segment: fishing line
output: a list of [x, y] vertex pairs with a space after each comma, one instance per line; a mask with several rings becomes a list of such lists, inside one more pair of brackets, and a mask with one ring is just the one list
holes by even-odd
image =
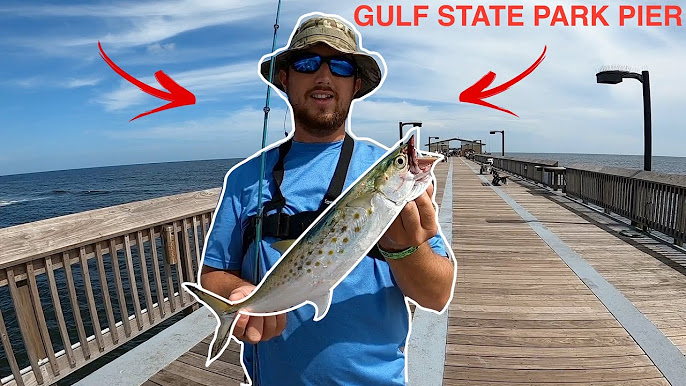
[[[260, 279], [259, 268], [260, 247], [262, 235], [263, 209], [262, 195], [265, 175], [266, 153], [263, 149], [266, 147], [267, 139], [268, 120], [269, 116], [270, 106], [271, 87], [268, 83], [267, 87], [266, 100], [264, 110], [264, 117], [261, 150], [263, 150], [260, 157], [261, 162], [260, 167], [258, 195], [257, 218], [255, 244], [255, 256], [254, 267], [253, 284], [257, 285]], [[278, 1], [273, 35], [272, 48], [270, 52], [274, 53], [277, 39], [277, 34], [279, 27], [279, 19], [281, 4], [281, 0]], [[257, 343], [253, 345], [253, 384], [257, 385], [258, 380], [257, 371]], [[275, 66], [275, 57], [270, 58], [269, 81], [271, 82], [273, 78]]]

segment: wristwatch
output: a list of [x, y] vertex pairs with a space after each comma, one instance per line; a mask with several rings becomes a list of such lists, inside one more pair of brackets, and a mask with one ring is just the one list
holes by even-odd
[[412, 246], [403, 250], [395, 252], [390, 252], [383, 250], [377, 242], [377, 248], [382, 256], [386, 259], [397, 260], [402, 259], [410, 255], [418, 250], [420, 246]]

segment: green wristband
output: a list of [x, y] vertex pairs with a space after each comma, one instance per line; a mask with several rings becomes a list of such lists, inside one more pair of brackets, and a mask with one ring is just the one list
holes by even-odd
[[402, 259], [410, 255], [418, 250], [420, 248], [417, 246], [413, 246], [403, 250], [396, 252], [392, 252], [384, 251], [377, 243], [377, 248], [382, 256], [386, 259], [397, 260]]

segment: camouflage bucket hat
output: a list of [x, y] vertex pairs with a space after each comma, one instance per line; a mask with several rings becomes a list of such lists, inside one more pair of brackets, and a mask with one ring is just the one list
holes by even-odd
[[279, 79], [279, 70], [287, 68], [290, 55], [294, 52], [302, 50], [319, 43], [323, 43], [344, 54], [352, 54], [358, 68], [358, 75], [361, 80], [361, 88], [353, 97], [360, 98], [375, 89], [381, 83], [381, 70], [376, 60], [368, 54], [360, 50], [356, 33], [343, 22], [336, 18], [320, 16], [305, 20], [297, 29], [293, 35], [287, 49], [280, 52], [276, 55], [272, 54], [271, 58], [261, 63], [260, 70], [261, 74], [266, 81], [269, 77], [271, 59], [276, 61], [273, 76], [270, 82], [280, 90], [285, 91]]

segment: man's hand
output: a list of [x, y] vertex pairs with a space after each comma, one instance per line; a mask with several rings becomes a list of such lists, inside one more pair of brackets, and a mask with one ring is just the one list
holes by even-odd
[[[397, 283], [403, 294], [412, 299], [421, 306], [436, 311], [440, 311], [446, 308], [452, 292], [455, 267], [451, 259], [436, 254], [427, 241], [438, 233], [438, 226], [436, 222], [436, 210], [431, 199], [434, 187], [430, 185], [419, 197], [405, 206], [378, 243], [381, 248], [389, 252], [396, 252], [415, 246], [419, 247], [415, 252], [399, 260], [390, 259], [386, 260]], [[451, 247], [446, 244], [446, 249]]]
[[[255, 316], [239, 314], [233, 333], [234, 336], [239, 340], [253, 344], [263, 341], [267, 341], [274, 337], [282, 334], [286, 324], [286, 313], [273, 316]], [[255, 285], [243, 285], [233, 290], [229, 298], [230, 301], [237, 301], [249, 295], [254, 289]]]
[[379, 241], [379, 245], [383, 250], [391, 252], [398, 251], [423, 244], [437, 234], [438, 230], [436, 222], [436, 211], [433, 205], [431, 198], [433, 194], [433, 183], [416, 199], [407, 204]]

